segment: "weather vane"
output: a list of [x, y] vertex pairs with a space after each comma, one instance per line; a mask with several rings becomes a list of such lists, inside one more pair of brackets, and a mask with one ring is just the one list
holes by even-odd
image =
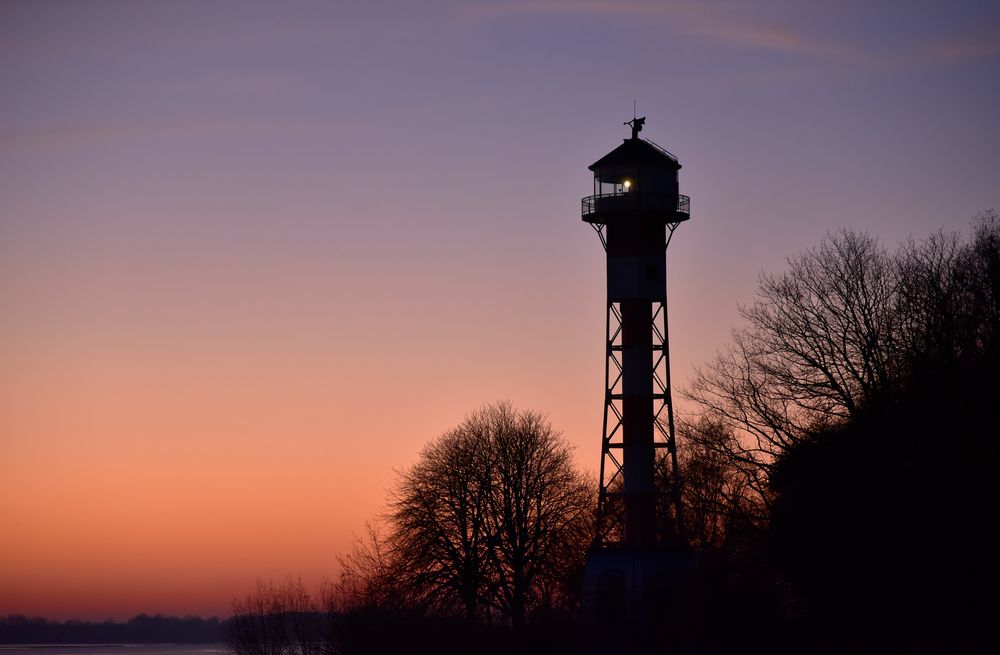
[[622, 124], [631, 126], [632, 132], [632, 139], [637, 139], [639, 133], [642, 129], [646, 119], [645, 117], [638, 117], [624, 123]]
[[639, 133], [642, 129], [646, 119], [645, 117], [636, 118], [635, 101], [633, 103], [633, 120], [622, 123], [631, 127], [632, 131], [632, 139], [637, 139]]

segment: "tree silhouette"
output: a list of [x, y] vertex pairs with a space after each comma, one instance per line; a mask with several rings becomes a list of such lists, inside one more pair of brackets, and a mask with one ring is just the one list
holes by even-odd
[[490, 548], [488, 552], [495, 600], [503, 612], [510, 617], [516, 627], [524, 624], [528, 605], [544, 599], [550, 605], [561, 584], [576, 566], [582, 563], [582, 555], [591, 537], [593, 492], [591, 486], [573, 469], [570, 449], [543, 416], [530, 412], [516, 412], [506, 402], [483, 409], [472, 417], [472, 421], [485, 423], [488, 441], [481, 446], [491, 449], [492, 457], [487, 518]]
[[492, 455], [487, 447], [489, 439], [484, 427], [474, 416], [425, 447], [417, 463], [402, 473], [391, 500], [389, 543], [394, 556], [408, 564], [407, 585], [422, 595], [422, 601], [438, 611], [448, 611], [460, 605], [467, 620], [474, 621], [488, 592], [489, 542], [487, 516], [491, 479]]
[[[812, 433], [851, 417], [866, 400], [882, 392], [889, 380], [896, 340], [894, 301], [896, 270], [890, 257], [871, 236], [844, 231], [828, 236], [819, 246], [789, 259], [787, 272], [761, 275], [755, 303], [739, 308], [748, 325], [733, 332], [732, 344], [705, 367], [697, 371], [687, 396], [702, 406], [714, 423], [721, 423], [740, 437], [729, 443], [731, 457], [742, 465], [762, 468], [752, 483], [763, 494], [767, 469], [774, 457]], [[696, 442], [700, 440], [696, 423], [691, 433]]]
[[[756, 467], [747, 467], [731, 457], [735, 435], [725, 424], [703, 417], [692, 425], [682, 421], [679, 431], [682, 437], [680, 449], [686, 533], [690, 546], [702, 552], [727, 550], [746, 537], [747, 532], [764, 521], [765, 515], [757, 487], [761, 484]], [[666, 463], [659, 468], [666, 470]]]
[[767, 541], [796, 611], [817, 623], [839, 622], [859, 631], [873, 653], [883, 651], [889, 638], [893, 650], [912, 652], [978, 652], [997, 607], [993, 591], [1000, 582], [1000, 571], [995, 558], [1000, 542], [987, 517], [994, 513], [1000, 431], [995, 410], [1000, 388], [1000, 218], [994, 211], [979, 216], [970, 240], [940, 232], [921, 242], [909, 242], [892, 257], [897, 283], [893, 290], [893, 346], [888, 378], [880, 393], [867, 396], [844, 420], [817, 430], [781, 451], [770, 470], [771, 513]]
[[387, 539], [394, 556], [407, 563], [407, 587], [419, 590], [427, 604], [441, 611], [460, 606], [467, 620], [474, 621], [483, 610], [497, 610], [516, 626], [524, 625], [529, 608], [557, 600], [561, 586], [573, 568], [581, 564], [592, 524], [593, 494], [589, 484], [572, 468], [570, 448], [542, 415], [514, 409], [509, 403], [490, 404], [468, 415], [463, 422], [427, 446], [414, 466], [402, 473], [392, 497], [388, 518], [391, 532]]
[[[941, 650], [959, 634], [979, 634], [968, 622], [987, 624], [985, 606], [975, 600], [1000, 582], [992, 553], [1000, 547], [983, 517], [992, 514], [999, 428], [995, 414], [1000, 364], [1000, 215], [991, 210], [978, 216], [970, 237], [940, 232], [887, 253], [872, 237], [844, 231], [827, 237], [820, 246], [790, 259], [786, 272], [762, 277], [755, 302], [741, 309], [747, 325], [735, 332], [732, 345], [698, 373], [688, 395], [701, 405], [700, 416], [681, 425], [682, 451], [686, 458], [686, 510], [708, 550], [717, 535], [721, 517], [746, 516], [758, 530], [742, 536], [760, 570], [773, 567], [771, 587], [781, 590], [784, 606], [810, 622], [813, 630], [829, 630], [836, 617], [873, 634], [906, 633], [904, 651], [936, 630], [944, 641], [920, 649]], [[754, 492], [751, 499], [725, 491], [738, 479]]]
[[[739, 308], [747, 325], [734, 331], [731, 345], [697, 373], [685, 395], [700, 406], [707, 423], [689, 422], [686, 427], [689, 440], [724, 452], [744, 471], [761, 498], [766, 501], [769, 472], [774, 459], [789, 448], [855, 418], [866, 405], [892, 392], [916, 366], [937, 366], [964, 353], [984, 353], [1000, 332], [1000, 314], [996, 294], [1000, 265], [996, 260], [1000, 231], [1000, 215], [991, 210], [977, 217], [971, 240], [965, 242], [955, 233], [938, 233], [922, 242], [911, 242], [892, 254], [884, 250], [873, 237], [845, 230], [826, 237], [820, 245], [788, 260], [788, 269], [780, 274], [762, 274], [754, 303]], [[722, 425], [736, 437], [722, 442], [700, 427]]]
[[255, 590], [244, 597], [233, 601], [233, 615], [226, 625], [226, 640], [235, 655], [318, 655], [326, 633], [325, 621], [318, 607], [299, 579], [289, 580], [282, 585], [259, 581]]

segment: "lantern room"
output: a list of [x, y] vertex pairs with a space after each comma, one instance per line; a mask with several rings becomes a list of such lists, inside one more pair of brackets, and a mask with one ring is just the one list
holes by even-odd
[[633, 127], [633, 136], [589, 167], [594, 174], [594, 184], [593, 195], [583, 198], [582, 204], [583, 221], [606, 225], [614, 215], [621, 212], [646, 214], [649, 220], [656, 220], [665, 223], [678, 223], [690, 218], [689, 197], [678, 194], [678, 172], [681, 166], [676, 157], [658, 145], [638, 137], [638, 131]]

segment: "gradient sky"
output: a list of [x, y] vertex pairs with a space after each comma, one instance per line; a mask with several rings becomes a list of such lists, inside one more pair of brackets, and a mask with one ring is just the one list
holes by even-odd
[[1000, 205], [1000, 3], [976, 2], [501, 2], [5, 2], [0, 8], [0, 612], [101, 619], [144, 612], [226, 614], [231, 600], [261, 579], [300, 575], [309, 585], [337, 574], [336, 556], [380, 509], [395, 470], [413, 462], [423, 444], [484, 402], [501, 399], [545, 412], [576, 446], [580, 466], [597, 469], [603, 392], [604, 258], [597, 238], [579, 216], [579, 199], [592, 189], [588, 165], [620, 143], [635, 98], [649, 137], [679, 155], [682, 192], [692, 196], [692, 220], [680, 228], [669, 251], [672, 370], [679, 385], [726, 341], [740, 302], [751, 301], [757, 275], [841, 226], [867, 230], [890, 244], [940, 228], [965, 229], [976, 212]]

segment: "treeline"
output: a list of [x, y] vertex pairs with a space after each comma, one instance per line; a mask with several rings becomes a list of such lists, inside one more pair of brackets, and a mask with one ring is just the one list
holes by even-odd
[[140, 614], [124, 622], [55, 621], [39, 617], [28, 617], [21, 615], [10, 615], [0, 619], [0, 644], [62, 644], [135, 643], [204, 643], [223, 642], [225, 633], [225, 622], [215, 617], [203, 618], [195, 616], [179, 617]]
[[[786, 271], [762, 276], [754, 300], [741, 308], [744, 321], [717, 357], [699, 370], [684, 393], [695, 409], [678, 424], [681, 504], [660, 503], [657, 530], [666, 547], [693, 553], [694, 570], [663, 613], [646, 627], [641, 652], [980, 652], [991, 640], [998, 599], [1000, 541], [994, 528], [1000, 427], [1000, 215], [992, 211], [978, 216], [969, 236], [941, 232], [889, 251], [867, 234], [845, 231], [830, 235], [818, 246], [789, 259]], [[298, 583], [263, 585], [235, 605], [228, 635], [237, 655], [300, 655], [405, 651], [429, 643], [439, 652], [613, 652], [637, 629], [588, 624], [581, 594], [585, 553], [596, 531], [615, 532], [614, 520], [595, 520], [596, 484], [573, 469], [565, 440], [540, 415], [499, 404], [484, 407], [427, 446], [414, 466], [401, 472], [380, 520], [342, 560], [342, 578], [312, 596]], [[666, 498], [676, 482], [664, 462], [657, 477]]]
[[942, 231], [889, 252], [870, 236], [846, 231], [828, 237], [817, 247], [789, 259], [786, 272], [762, 276], [755, 301], [741, 309], [745, 321], [728, 347], [698, 373], [688, 394], [702, 412], [684, 425], [688, 465], [685, 494], [693, 506], [696, 545], [727, 568], [726, 582], [742, 590], [742, 601], [778, 634], [798, 633], [801, 647], [872, 652], [978, 652], [993, 639], [991, 626], [998, 606], [1000, 540], [992, 524], [996, 513], [1000, 402], [1000, 216], [992, 210], [977, 217], [970, 238]]

